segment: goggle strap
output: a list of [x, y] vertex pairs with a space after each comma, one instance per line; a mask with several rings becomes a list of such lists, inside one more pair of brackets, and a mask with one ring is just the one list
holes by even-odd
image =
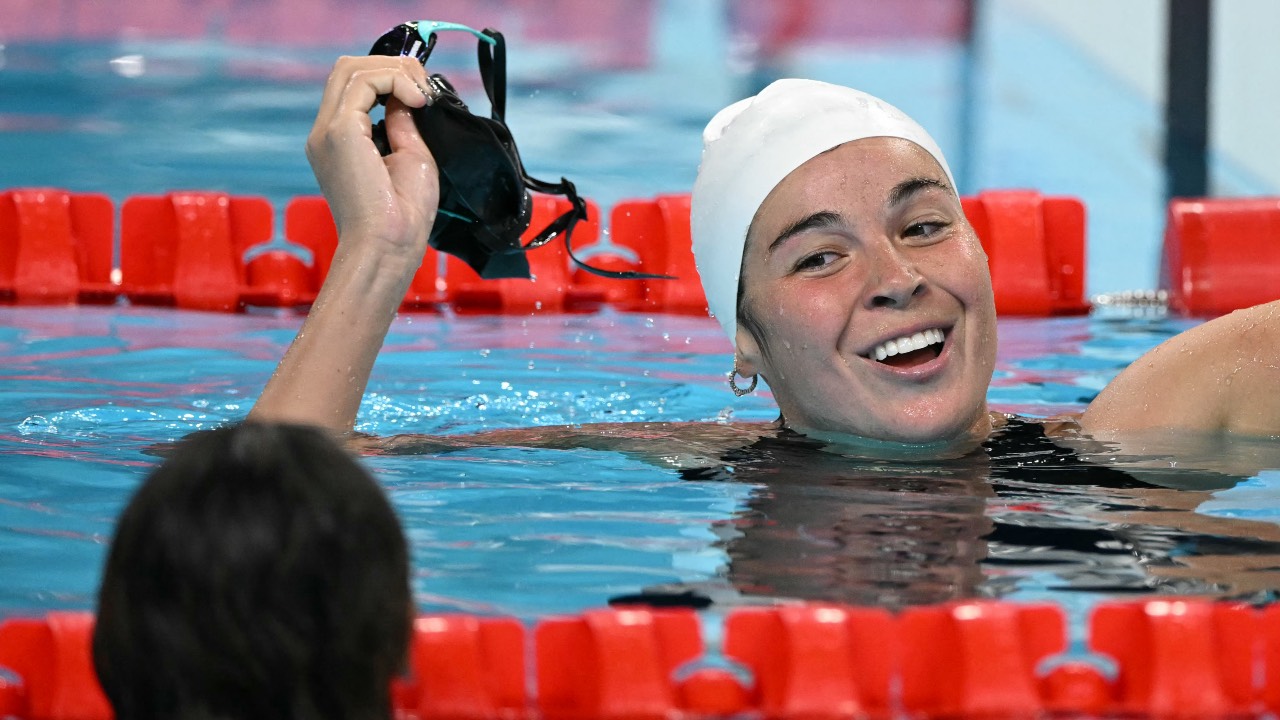
[[505, 39], [501, 33], [491, 28], [486, 28], [481, 32], [491, 39], [491, 43], [481, 40], [478, 44], [477, 54], [480, 73], [491, 108], [491, 118], [505, 124], [506, 63], [505, 50]]
[[563, 234], [567, 253], [576, 266], [592, 274], [610, 279], [641, 280], [657, 279], [674, 280], [673, 276], [632, 271], [613, 271], [595, 267], [577, 257], [573, 250], [571, 240], [573, 232], [578, 222], [589, 219], [589, 211], [585, 201], [577, 194], [574, 184], [563, 177], [559, 184], [551, 184], [530, 177], [526, 174], [523, 179], [531, 187], [543, 193], [564, 195], [570, 200], [571, 208], [550, 223], [529, 242], [523, 246], [525, 250], [539, 247], [549, 242], [559, 235]]
[[425, 67], [426, 63], [435, 47], [437, 42], [437, 34], [433, 32], [427, 36], [425, 47], [420, 50], [418, 54], [414, 56]]
[[[479, 31], [463, 26], [450, 23], [420, 21], [409, 25], [417, 36], [421, 37], [420, 30], [424, 24], [430, 29], [424, 46], [411, 53], [409, 48], [403, 48], [400, 54], [413, 56], [425, 65], [437, 42], [436, 30], [463, 30], [476, 35], [479, 39], [477, 53], [480, 74], [490, 103], [492, 119], [505, 125], [506, 75], [505, 39], [501, 33], [490, 28]], [[571, 240], [577, 222], [588, 219], [589, 213], [586, 203], [577, 193], [574, 184], [563, 177], [557, 185], [531, 178], [520, 165], [521, 176], [528, 186], [542, 193], [562, 195], [568, 198], [572, 207], [550, 223], [528, 243], [521, 250], [537, 249], [563, 233], [567, 253], [575, 265], [590, 273], [604, 278], [638, 280], [659, 279], [674, 280], [673, 276], [632, 271], [612, 271], [595, 267], [578, 258], [573, 251]], [[445, 215], [471, 222], [475, 220], [440, 210]]]
[[610, 279], [633, 280], [674, 280], [678, 278], [669, 275], [646, 273], [635, 271], [612, 271], [595, 267], [581, 260], [574, 254], [570, 241], [573, 228], [571, 224], [565, 236], [566, 249], [572, 261], [581, 269], [594, 275]]

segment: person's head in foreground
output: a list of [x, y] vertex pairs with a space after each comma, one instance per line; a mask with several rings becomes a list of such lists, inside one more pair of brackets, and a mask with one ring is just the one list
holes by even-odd
[[693, 193], [692, 228], [695, 255], [710, 308], [736, 346], [735, 371], [742, 385], [759, 376], [768, 382], [787, 426], [803, 432], [832, 433], [910, 444], [946, 443], [987, 436], [991, 427], [985, 399], [995, 364], [996, 314], [986, 255], [964, 214], [949, 170], [938, 146], [922, 128], [895, 107], [857, 90], [809, 80], [782, 80], [718, 113], [704, 132], [704, 153]]
[[217, 718], [254, 720], [390, 718], [389, 682], [403, 667], [410, 629], [411, 609], [406, 542], [394, 511], [377, 483], [323, 431], [300, 426], [249, 423], [191, 436], [144, 482], [120, 517], [105, 569], [93, 645], [94, 662], [104, 690], [120, 720], [179, 720], [183, 718]]

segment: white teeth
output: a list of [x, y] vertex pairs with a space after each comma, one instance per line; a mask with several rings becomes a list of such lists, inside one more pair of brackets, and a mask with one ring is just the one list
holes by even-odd
[[874, 348], [871, 354], [878, 361], [882, 361], [889, 357], [922, 349], [931, 345], [945, 342], [945, 332], [940, 329], [929, 329], [910, 336], [904, 336], [894, 340], [890, 340]]

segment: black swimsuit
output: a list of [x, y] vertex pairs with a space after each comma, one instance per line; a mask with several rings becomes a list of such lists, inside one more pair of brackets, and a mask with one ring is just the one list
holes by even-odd
[[[958, 459], [922, 462], [866, 460], [824, 451], [825, 443], [785, 430], [724, 454], [717, 465], [681, 472], [690, 481], [733, 481], [756, 486], [735, 518], [712, 526], [729, 558], [722, 580], [648, 590], [613, 601], [701, 605], [711, 601], [733, 603], [789, 598], [897, 607], [963, 597], [998, 597], [1052, 580], [1046, 589], [1114, 594], [1169, 592], [1231, 594], [1207, 579], [1152, 573], [1150, 568], [1180, 564], [1179, 558], [1196, 554], [1280, 554], [1280, 544], [1247, 537], [1209, 535], [1135, 521], [1129, 512], [1160, 510], [1148, 489], [1170, 492], [1160, 473], [1143, 467], [1108, 466], [1092, 458], [1113, 459], [1111, 448], [1080, 437], [1068, 448], [1047, 436], [1042, 423], [1013, 416], [978, 449]], [[1196, 470], [1197, 490], [1231, 488], [1240, 478]]]
[[[1004, 426], [994, 431], [979, 449], [963, 458], [916, 463], [858, 459], [821, 451], [827, 444], [784, 428], [772, 436], [763, 437], [751, 444], [725, 453], [721, 465], [681, 470], [683, 479], [758, 482], [784, 481], [814, 483], [862, 476], [866, 470], [874, 470], [876, 474], [894, 473], [900, 481], [903, 475], [919, 475], [922, 482], [941, 476], [983, 472], [997, 491], [1006, 487], [1001, 481], [1067, 486], [1089, 486], [1113, 489], [1159, 488], [1166, 484], [1142, 479], [1156, 475], [1140, 468], [1122, 469], [1098, 463], [1047, 436], [1043, 424], [1017, 416], [1009, 416]], [[1233, 486], [1240, 478], [1200, 470], [1196, 475], [1205, 479], [1200, 490], [1215, 490]], [[1097, 455], [1109, 454], [1108, 446], [1094, 441], [1081, 441], [1085, 445], [1092, 444]]]

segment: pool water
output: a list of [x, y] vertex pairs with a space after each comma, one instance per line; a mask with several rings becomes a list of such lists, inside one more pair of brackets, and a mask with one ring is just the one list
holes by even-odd
[[[1224, 475], [1195, 469], [1199, 459], [1183, 444], [1173, 456], [1188, 467], [1168, 467], [1170, 447], [1119, 460], [1096, 446], [1090, 460], [1123, 465], [1150, 488], [1080, 486], [1079, 463], [1024, 473], [972, 464], [875, 463], [825, 455], [780, 474], [774, 468], [726, 479], [710, 458], [707, 473], [684, 473], [615, 452], [487, 447], [441, 454], [366, 457], [402, 516], [412, 547], [415, 591], [420, 609], [510, 614], [526, 618], [578, 610], [633, 596], [668, 600], [685, 592], [724, 605], [784, 598], [839, 600], [896, 607], [957, 597], [1048, 598], [1082, 610], [1102, 598], [1164, 592], [1265, 599], [1280, 582], [1275, 576], [1280, 528], [1239, 516], [1280, 505], [1263, 472], [1244, 487], [1221, 494]], [[99, 569], [115, 516], [155, 458], [156, 445], [243, 417], [301, 322], [296, 312], [229, 315], [158, 309], [0, 307], [0, 509], [0, 615], [93, 606]], [[766, 392], [736, 399], [722, 381], [731, 356], [714, 320], [607, 313], [516, 318], [412, 314], [398, 318], [376, 367], [356, 427], [369, 434], [463, 434], [487, 429], [623, 421], [769, 421], [776, 413]], [[1079, 409], [1125, 363], [1189, 323], [1165, 318], [1003, 320], [1002, 348], [990, 398], [995, 409], [1050, 416]], [[1229, 454], [1280, 469], [1272, 444], [1239, 441]], [[1031, 451], [1024, 463], [1033, 468], [1044, 459]]]
[[[1169, 593], [1267, 600], [1276, 587], [1280, 461], [1271, 442], [1239, 440], [1208, 445], [1168, 435], [1128, 454], [1081, 441], [1081, 459], [1051, 465], [1042, 452], [1006, 453], [999, 469], [980, 457], [948, 464], [874, 463], [817, 453], [803, 463], [779, 464], [768, 451], [740, 477], [726, 476], [721, 458], [708, 458], [704, 473], [684, 473], [616, 452], [491, 447], [431, 455], [366, 457], [402, 516], [412, 547], [418, 607], [534, 617], [595, 607], [617, 598], [710, 600], [722, 605], [796, 597], [902, 606], [956, 597], [1053, 599], [1078, 612], [1103, 598]], [[533, 175], [569, 178], [606, 209], [620, 199], [689, 190], [696, 170], [700, 129], [715, 110], [785, 73], [854, 84], [888, 97], [929, 126], [951, 158], [963, 192], [1016, 186], [1079, 195], [1090, 208], [1090, 292], [1148, 288], [1154, 278], [1161, 219], [1159, 161], [1148, 142], [1160, 113], [1017, 13], [991, 13], [979, 25], [980, 57], [956, 35], [958, 2], [916, 2], [942, 21], [900, 43], [875, 34], [897, 17], [900, 3], [866, 4], [844, 41], [826, 36], [762, 62], [760, 23], [743, 2], [581, 2], [574, 19], [600, 11], [613, 19], [566, 38], [529, 3], [468, 4], [448, 7], [471, 15], [454, 19], [506, 29], [511, 55], [509, 119]], [[177, 35], [147, 25], [174, 19], [143, 0], [125, 0], [97, 18], [95, 4], [68, 5], [59, 17], [74, 33], [23, 32], [43, 11], [6, 20], [0, 40], [0, 188], [47, 185], [124, 197], [191, 188], [263, 195], [281, 211], [289, 198], [317, 192], [301, 149], [328, 69], [338, 53], [357, 54], [405, 12], [402, 3], [369, 2], [356, 17], [334, 2], [290, 22], [285, 2], [237, 3], [230, 17], [221, 3], [182, 2]], [[167, 442], [244, 417], [302, 320], [294, 312], [223, 315], [122, 306], [0, 309], [0, 616], [92, 607], [104, 551], [117, 513]], [[603, 314], [491, 317], [414, 314], [398, 318], [377, 365], [357, 425], [365, 433], [465, 434], [489, 429], [625, 421], [765, 422], [777, 413], [766, 392], [736, 399], [723, 383], [732, 358], [717, 325], [706, 318]], [[1046, 320], [1002, 319], [999, 363], [989, 398], [996, 409], [1041, 417], [1079, 410], [1121, 367], [1192, 321], [1100, 315]], [[434, 64], [471, 100], [480, 96], [469, 40], [439, 48]], [[1095, 481], [1085, 462], [1119, 466], [1146, 484]], [[1079, 118], [1060, 107], [1098, 107], [1099, 117]]]

